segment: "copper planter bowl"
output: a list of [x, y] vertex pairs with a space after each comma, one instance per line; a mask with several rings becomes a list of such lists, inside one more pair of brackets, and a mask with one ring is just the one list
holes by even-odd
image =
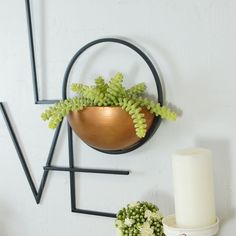
[[[132, 146], [137, 143], [140, 139], [136, 135], [133, 122], [130, 115], [119, 107], [88, 107], [81, 111], [70, 112], [68, 116], [68, 121], [70, 125], [76, 134], [87, 144], [97, 149], [104, 150], [119, 150], [127, 148]], [[147, 122], [147, 129], [149, 129], [154, 119], [154, 115], [150, 113], [147, 109], [142, 109]]]

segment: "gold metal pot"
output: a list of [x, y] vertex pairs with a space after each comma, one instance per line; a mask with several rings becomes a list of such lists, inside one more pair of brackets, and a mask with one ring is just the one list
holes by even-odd
[[[81, 111], [70, 112], [68, 116], [68, 121], [70, 125], [76, 134], [87, 144], [95, 148], [102, 150], [118, 150], [127, 148], [132, 146], [138, 142], [140, 138], [136, 136], [134, 125], [131, 116], [125, 111], [120, 108], [122, 107], [88, 107]], [[148, 110], [143, 108], [142, 111], [146, 119], [147, 123], [147, 129], [149, 129], [153, 121], [154, 117]]]

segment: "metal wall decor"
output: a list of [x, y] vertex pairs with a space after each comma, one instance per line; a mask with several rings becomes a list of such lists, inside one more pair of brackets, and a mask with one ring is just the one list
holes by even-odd
[[[62, 96], [63, 100], [67, 98], [67, 85], [69, 77], [71, 71], [73, 66], [78, 59], [86, 50], [95, 45], [107, 42], [110, 42], [120, 44], [125, 46], [135, 51], [146, 63], [150, 69], [154, 78], [156, 86], [156, 88], [158, 96], [158, 101], [162, 106], [163, 104], [163, 94], [160, 80], [157, 72], [154, 66], [151, 61], [144, 52], [143, 52], [137, 47], [129, 42], [126, 41], [121, 39], [113, 38], [103, 38], [91, 42], [87, 44], [77, 51], [77, 52], [73, 57], [69, 63], [65, 73], [64, 78], [62, 89]], [[155, 132], [159, 126], [161, 121], [161, 117], [160, 116], [156, 117], [155, 117], [153, 122], [145, 137], [140, 140], [139, 142], [132, 146], [128, 148], [120, 150], [109, 150], [109, 151], [97, 149], [98, 151], [110, 154], [119, 154], [126, 153], [128, 152], [136, 149], [145, 143]]]
[[[73, 133], [71, 128], [67, 122], [68, 132], [68, 145], [69, 163], [69, 167], [65, 167], [53, 166], [51, 165], [54, 153], [60, 132], [62, 123], [57, 128], [54, 135], [48, 155], [43, 174], [40, 184], [39, 189], [37, 190], [34, 183], [17, 138], [11, 123], [4, 103], [0, 102], [0, 109], [19, 158], [29, 184], [32, 192], [37, 204], [40, 202], [47, 179], [49, 171], [64, 171], [70, 173], [70, 183], [71, 205], [71, 212], [94, 215], [109, 217], [116, 217], [116, 214], [112, 213], [89, 210], [77, 208], [76, 201], [75, 172], [86, 173], [106, 174], [123, 175], [128, 175], [131, 173], [127, 170], [94, 169], [74, 167], [73, 137]], [[157, 71], [148, 57], [138, 48], [134, 45], [126, 41], [115, 38], [102, 38], [89, 43], [82, 47], [74, 56], [71, 60], [66, 70], [64, 77], [62, 89], [62, 98], [66, 100], [67, 96], [66, 92], [68, 80], [72, 67], [81, 54], [86, 50], [92, 46], [100, 43], [109, 42], [121, 44], [130, 48], [142, 57], [152, 72], [156, 85], [158, 96], [158, 101], [162, 106], [163, 102], [163, 95], [160, 80]], [[35, 104], [53, 104], [60, 100], [40, 100], [38, 91], [37, 74], [35, 59], [35, 54], [31, 15], [30, 0], [25, 0], [27, 18], [30, 52], [33, 86]], [[145, 138], [144, 138], [138, 143], [132, 147], [125, 150], [106, 151], [102, 150], [97, 150], [109, 154], [122, 154], [134, 150], [143, 144], [153, 135], [160, 124], [161, 118], [156, 116], [150, 129]]]

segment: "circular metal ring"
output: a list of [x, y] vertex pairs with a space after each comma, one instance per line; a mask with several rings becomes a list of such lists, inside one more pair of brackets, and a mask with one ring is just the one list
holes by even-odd
[[[77, 51], [77, 52], [72, 58], [68, 65], [64, 76], [62, 90], [62, 96], [63, 100], [67, 98], [67, 86], [70, 73], [74, 64], [82, 53], [83, 53], [88, 49], [93, 46], [101, 43], [108, 42], [116, 43], [124, 45], [130, 48], [140, 55], [146, 63], [150, 69], [154, 78], [156, 86], [158, 97], [158, 101], [162, 106], [163, 104], [163, 93], [161, 84], [159, 76], [153, 64], [146, 54], [141, 50], [137, 47], [131, 43], [121, 39], [115, 38], [100, 38], [102, 39], [95, 40], [87, 44]], [[144, 138], [140, 139], [140, 141], [132, 146], [125, 149], [119, 150], [102, 150], [91, 147], [98, 151], [109, 154], [120, 154], [129, 152], [136, 149], [142, 145], [148, 140], [150, 139], [155, 132], [159, 126], [161, 122], [161, 117], [159, 116], [155, 117], [153, 122], [150, 128], [147, 132]]]

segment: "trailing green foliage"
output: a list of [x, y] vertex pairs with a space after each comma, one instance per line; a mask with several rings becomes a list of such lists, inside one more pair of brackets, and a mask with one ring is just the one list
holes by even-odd
[[168, 108], [159, 104], [148, 98], [144, 97], [144, 93], [146, 89], [145, 83], [140, 83], [128, 89], [123, 86], [123, 76], [121, 73], [117, 73], [107, 84], [101, 76], [95, 79], [95, 85], [91, 86], [80, 84], [72, 84], [70, 89], [78, 95], [76, 97], [67, 99], [56, 104], [50, 107], [43, 112], [41, 116], [44, 121], [49, 120], [49, 128], [55, 129], [66, 115], [67, 116], [70, 111], [81, 110], [87, 107], [92, 106], [120, 106], [124, 110], [128, 112], [132, 117], [137, 136], [141, 138], [145, 136], [147, 128], [146, 119], [145, 121], [144, 115], [141, 111], [144, 106], [152, 113], [156, 116], [160, 115], [162, 119], [163, 118], [169, 120], [176, 120], [176, 113], [172, 111]]

